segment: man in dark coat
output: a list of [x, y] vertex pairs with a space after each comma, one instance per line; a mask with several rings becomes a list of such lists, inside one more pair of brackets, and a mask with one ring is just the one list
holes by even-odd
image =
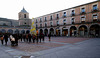
[[4, 36], [5, 41], [5, 45], [7, 45], [8, 39], [8, 35], [6, 33]]
[[51, 32], [48, 36], [49, 40], [50, 42], [51, 40]]
[[29, 42], [30, 44], [31, 40], [31, 34], [28, 34]]
[[40, 40], [40, 44], [41, 42], [42, 34], [40, 32], [39, 38]]
[[42, 32], [42, 39], [44, 43], [44, 34]]
[[36, 40], [38, 44], [38, 40], [39, 36], [37, 33]]
[[18, 46], [18, 40], [19, 38], [18, 34], [14, 34], [15, 42], [15, 46]]

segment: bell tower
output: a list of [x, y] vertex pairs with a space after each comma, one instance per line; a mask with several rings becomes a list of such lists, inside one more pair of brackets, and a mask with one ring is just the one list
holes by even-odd
[[19, 15], [19, 20], [22, 19], [29, 19], [29, 13], [25, 10], [24, 6], [23, 9], [19, 12], [18, 17]]
[[18, 13], [19, 21], [19, 26], [26, 26], [24, 27], [28, 26], [27, 27], [31, 26], [31, 19], [29, 19], [29, 13], [25, 10], [24, 6], [23, 9]]

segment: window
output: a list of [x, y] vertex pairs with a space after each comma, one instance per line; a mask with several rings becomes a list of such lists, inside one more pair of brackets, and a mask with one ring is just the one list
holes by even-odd
[[97, 10], [97, 5], [93, 5], [93, 10]]
[[24, 18], [26, 18], [26, 14], [24, 14]]
[[50, 20], [52, 20], [52, 14], [50, 17]]
[[50, 23], [51, 27], [53, 24], [51, 21]]
[[74, 23], [74, 18], [71, 19], [72, 23], [73, 25]]
[[66, 23], [66, 19], [64, 19], [63, 22], [64, 26]]
[[40, 22], [42, 22], [42, 18], [40, 18]]
[[81, 19], [82, 22], [85, 21], [85, 16], [82, 16]]
[[59, 18], [59, 14], [57, 14], [57, 20]]
[[66, 17], [66, 12], [64, 12], [63, 16]]
[[75, 11], [73, 9], [72, 11], [72, 16], [76, 15], [75, 14]]
[[47, 27], [47, 23], [45, 23], [45, 27]]
[[27, 22], [23, 23], [26, 24], [26, 23]]
[[82, 8], [81, 11], [82, 13], [85, 12], [85, 8]]
[[97, 14], [94, 14], [93, 17], [93, 21], [97, 21], [98, 17]]
[[40, 27], [42, 27], [42, 24], [40, 24]]
[[37, 20], [36, 18], [36, 22], [37, 24]]
[[47, 21], [47, 18], [45, 16], [45, 21]]
[[59, 21], [57, 21], [57, 27], [59, 25]]

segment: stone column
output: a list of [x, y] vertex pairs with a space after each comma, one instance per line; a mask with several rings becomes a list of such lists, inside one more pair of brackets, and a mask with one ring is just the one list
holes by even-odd
[[54, 36], [56, 33], [56, 31], [54, 27]]
[[68, 36], [70, 36], [70, 27], [68, 30]]
[[42, 29], [43, 31], [43, 35], [44, 33], [44, 29]]
[[48, 35], [50, 32], [50, 28], [48, 28]]
[[62, 36], [62, 28], [60, 28], [60, 36]]
[[87, 37], [89, 37], [89, 28], [87, 28]]

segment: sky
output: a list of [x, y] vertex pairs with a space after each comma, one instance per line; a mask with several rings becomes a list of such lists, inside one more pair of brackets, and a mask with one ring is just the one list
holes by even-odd
[[5, 18], [11, 19], [18, 20], [18, 14], [23, 8], [24, 7], [25, 8], [28, 13], [29, 11], [29, 17], [30, 19], [34, 18], [48, 14], [62, 10], [73, 7], [83, 4], [88, 3], [93, 1], [97, 1], [95, 0], [0, 0], [0, 17]]

